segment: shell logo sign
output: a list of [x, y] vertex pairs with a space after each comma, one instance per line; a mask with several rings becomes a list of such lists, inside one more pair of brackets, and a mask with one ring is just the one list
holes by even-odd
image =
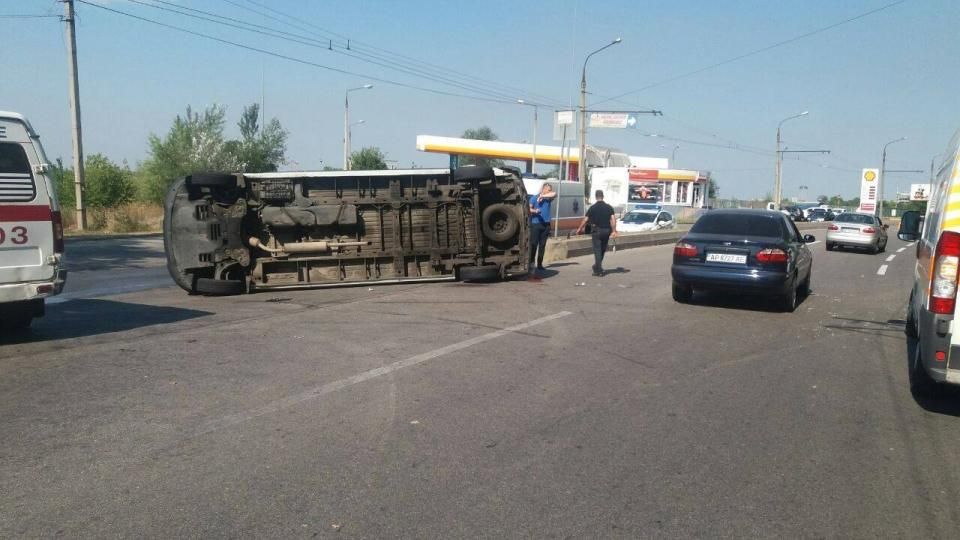
[[878, 184], [877, 180], [879, 173], [878, 169], [871, 168], [869, 169], [862, 169], [862, 177], [860, 199], [860, 206], [859, 211], [866, 213], [873, 213], [877, 210], [878, 194]]

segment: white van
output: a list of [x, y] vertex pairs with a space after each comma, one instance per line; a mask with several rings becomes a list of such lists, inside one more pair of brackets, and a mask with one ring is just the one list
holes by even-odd
[[960, 162], [957, 157], [960, 152], [960, 130], [953, 138], [932, 187], [926, 215], [913, 211], [903, 212], [898, 237], [905, 241], [917, 241], [914, 281], [907, 309], [906, 333], [917, 338], [917, 345], [910, 364], [911, 389], [918, 395], [934, 392], [941, 383], [955, 385], [960, 384], [960, 328], [955, 328], [955, 320], [960, 264]]
[[0, 329], [6, 330], [24, 328], [35, 318], [44, 315], [44, 299], [61, 292], [67, 276], [63, 266], [64, 241], [60, 210], [49, 173], [52, 169], [40, 144], [39, 138], [27, 120], [20, 114], [0, 111]]

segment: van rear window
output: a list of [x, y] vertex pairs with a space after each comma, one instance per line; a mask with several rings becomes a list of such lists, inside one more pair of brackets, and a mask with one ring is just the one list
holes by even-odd
[[708, 213], [698, 219], [691, 229], [691, 233], [730, 235], [748, 237], [752, 236], [769, 237], [784, 237], [781, 218], [760, 215], [733, 213]]
[[0, 143], [0, 202], [30, 202], [36, 197], [36, 190], [29, 161], [23, 147], [16, 143]]

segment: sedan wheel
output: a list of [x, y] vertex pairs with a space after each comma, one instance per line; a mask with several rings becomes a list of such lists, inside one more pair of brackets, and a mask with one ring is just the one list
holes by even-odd
[[693, 294], [692, 286], [682, 284], [677, 282], [673, 282], [672, 289], [672, 295], [674, 300], [679, 303], [688, 303], [691, 301]]
[[781, 309], [785, 312], [789, 313], [794, 312], [798, 304], [798, 294], [797, 287], [793, 287], [791, 291], [782, 297], [781, 302]]

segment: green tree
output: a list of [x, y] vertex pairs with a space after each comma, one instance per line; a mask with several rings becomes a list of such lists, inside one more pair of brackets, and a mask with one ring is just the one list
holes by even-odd
[[[85, 157], [85, 174], [84, 197], [85, 206], [89, 208], [110, 208], [130, 202], [135, 199], [137, 191], [133, 172], [125, 165], [118, 165], [101, 154], [93, 154]], [[76, 208], [74, 177], [74, 171], [70, 169], [63, 169], [62, 161], [57, 159], [58, 165], [54, 174], [58, 199], [61, 205], [68, 208]]]
[[[493, 141], [499, 140], [498, 136], [489, 126], [482, 126], [478, 128], [465, 130], [460, 138], [476, 140]], [[468, 165], [473, 165], [499, 167], [503, 166], [503, 161], [501, 160], [462, 155], [458, 157], [459, 165], [463, 166]]]
[[133, 201], [136, 194], [136, 187], [133, 181], [133, 173], [126, 165], [122, 166], [114, 163], [101, 154], [95, 154], [85, 157], [85, 181], [84, 200], [86, 205], [90, 207], [110, 208]]
[[244, 172], [265, 172], [276, 171], [279, 166], [286, 163], [285, 155], [288, 133], [276, 118], [270, 120], [262, 130], [259, 124], [260, 108], [259, 104], [255, 103], [244, 109], [238, 124], [241, 136], [239, 140], [228, 141], [225, 145], [225, 150], [231, 154]]
[[201, 113], [196, 113], [188, 105], [185, 116], [177, 116], [167, 134], [162, 138], [154, 134], [149, 135], [149, 157], [143, 164], [143, 194], [146, 199], [155, 202], [162, 202], [170, 186], [176, 178], [200, 171], [227, 171], [239, 169], [236, 158], [228, 149], [223, 135], [225, 115], [225, 109], [221, 106], [215, 105], [206, 109]]
[[817, 197], [817, 202], [822, 205], [827, 203], [829, 199], [826, 195], [821, 195]]
[[377, 147], [365, 147], [360, 150], [352, 153], [350, 157], [351, 168], [355, 170], [383, 170], [387, 169], [386, 158], [385, 154]]
[[715, 179], [708, 179], [708, 200], [716, 200], [719, 196], [720, 190], [718, 184]]

